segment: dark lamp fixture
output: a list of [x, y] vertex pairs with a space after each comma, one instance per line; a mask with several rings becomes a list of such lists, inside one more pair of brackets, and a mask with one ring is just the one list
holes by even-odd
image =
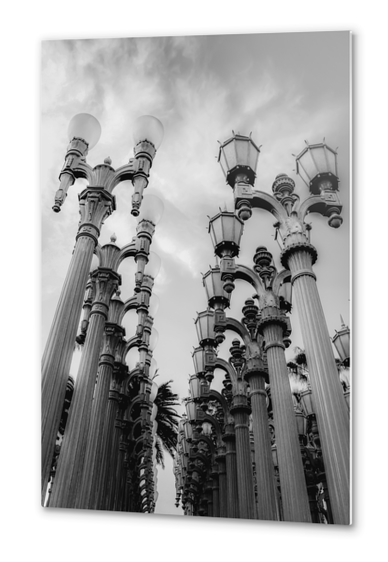
[[316, 144], [308, 144], [306, 140], [306, 146], [296, 158], [296, 172], [302, 179], [309, 189], [312, 194], [319, 195], [322, 190], [338, 190], [337, 152], [326, 145], [325, 142]]
[[255, 178], [260, 149], [253, 141], [249, 135], [249, 137], [238, 134], [233, 134], [233, 136], [222, 144], [220, 146], [218, 159], [227, 182], [233, 189], [236, 182], [241, 181], [254, 185]]
[[230, 299], [228, 293], [223, 289], [224, 283], [221, 278], [221, 272], [218, 266], [210, 269], [207, 273], [203, 275], [203, 284], [205, 288], [208, 302], [209, 306], [214, 309], [217, 308], [224, 308], [229, 306]]
[[214, 311], [208, 310], [198, 313], [197, 319], [195, 320], [195, 324], [200, 345], [203, 347], [206, 345], [215, 345], [215, 330], [214, 332], [215, 318]]
[[341, 328], [338, 332], [337, 330], [335, 336], [331, 339], [336, 349], [341, 361], [345, 367], [348, 367], [350, 363], [350, 332], [349, 328], [345, 324], [343, 319], [341, 315]]
[[233, 257], [238, 256], [240, 243], [243, 231], [243, 221], [236, 216], [233, 212], [222, 211], [210, 219], [209, 224], [209, 231], [215, 252], [220, 257], [228, 256]]

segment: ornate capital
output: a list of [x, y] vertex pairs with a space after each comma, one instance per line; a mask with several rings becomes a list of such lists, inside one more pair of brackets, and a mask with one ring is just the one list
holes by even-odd
[[117, 346], [123, 336], [124, 328], [114, 323], [106, 322], [104, 330], [104, 335], [103, 346], [101, 351], [100, 364], [105, 363], [109, 363], [113, 368], [114, 366], [115, 354]]
[[97, 242], [101, 227], [104, 221], [115, 209], [115, 201], [113, 196], [102, 187], [92, 187], [86, 189], [79, 194], [79, 209], [80, 215], [79, 230], [77, 236], [77, 238], [83, 235], [90, 236]]
[[264, 377], [266, 383], [269, 384], [269, 378], [268, 369], [266, 364], [261, 357], [251, 358], [247, 360], [246, 365], [244, 369], [244, 378], [249, 385], [251, 380], [251, 379], [255, 377]]
[[92, 308], [91, 314], [96, 313], [102, 314], [107, 317], [109, 306], [109, 302], [113, 294], [118, 288], [121, 279], [119, 274], [108, 268], [99, 267], [92, 275], [96, 283], [96, 288], [95, 299]]
[[307, 240], [306, 236], [302, 233], [294, 234], [290, 234], [285, 242], [284, 248], [281, 254], [280, 258], [282, 266], [286, 269], [290, 269], [289, 264], [289, 260], [292, 255], [299, 252], [307, 252], [311, 257], [311, 266], [316, 262], [318, 255], [316, 248], [311, 244]]
[[248, 401], [248, 397], [244, 394], [238, 394], [234, 396], [233, 395], [232, 407], [231, 405], [230, 411], [232, 414], [240, 412], [248, 414], [252, 413], [251, 412], [251, 408]]
[[[258, 324], [259, 331], [263, 336], [265, 328], [270, 326], [277, 325], [282, 328], [283, 337], [289, 336], [290, 332], [290, 321], [280, 309], [276, 306], [269, 306], [262, 308], [260, 318]], [[283, 345], [283, 339], [280, 343]]]

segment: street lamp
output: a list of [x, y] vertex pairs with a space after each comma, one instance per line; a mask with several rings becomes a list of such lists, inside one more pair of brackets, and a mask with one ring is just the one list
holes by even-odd
[[350, 363], [350, 332], [349, 328], [345, 324], [343, 319], [341, 315], [341, 328], [338, 332], [336, 329], [336, 333], [332, 340], [341, 361], [345, 367], [349, 367]]
[[[232, 345], [230, 362], [238, 375], [231, 373], [233, 398], [231, 410], [236, 426], [236, 442], [243, 457], [249, 458], [242, 451], [250, 451], [249, 441], [242, 434], [249, 406], [244, 385], [248, 382], [252, 408], [252, 423], [255, 439], [256, 478], [262, 479], [258, 489], [273, 490], [273, 465], [266, 467], [262, 457], [270, 458], [271, 451], [266, 414], [267, 395], [265, 385], [268, 368], [276, 437], [276, 460], [278, 464], [282, 494], [281, 512], [287, 521], [312, 521], [299, 439], [306, 431], [306, 419], [303, 413], [295, 415], [284, 351], [289, 345], [290, 324], [286, 315], [293, 306], [298, 310], [309, 369], [309, 387], [301, 400], [308, 411], [310, 391], [314, 400], [314, 411], [305, 415], [317, 420], [334, 522], [346, 525], [349, 521], [349, 423], [332, 347], [317, 289], [312, 267], [317, 258], [317, 251], [310, 241], [311, 226], [305, 223], [306, 214], [316, 212], [327, 217], [329, 226], [337, 229], [343, 221], [340, 215], [342, 208], [338, 193], [337, 153], [325, 143], [308, 144], [296, 158], [297, 173], [308, 187], [311, 194], [303, 201], [295, 191], [295, 182], [286, 173], [278, 174], [272, 186], [272, 194], [253, 189], [260, 149], [250, 137], [235, 134], [220, 146], [218, 159], [227, 182], [233, 188], [235, 213], [221, 211], [209, 220], [209, 230], [215, 253], [220, 259], [219, 268], [213, 268], [202, 277], [209, 305], [212, 309], [198, 315], [196, 326], [200, 346], [209, 351], [221, 344], [224, 330], [233, 330], [243, 339], [244, 347]], [[234, 262], [239, 253], [244, 221], [251, 219], [253, 207], [270, 212], [275, 218], [276, 237], [282, 250], [280, 260], [284, 270], [277, 272], [270, 254], [264, 246], [257, 247], [253, 270]], [[242, 323], [225, 316], [225, 309], [229, 304], [228, 296], [234, 289], [234, 279], [243, 279], [255, 288], [258, 307], [251, 298], [244, 303]], [[253, 517], [252, 498], [247, 485], [239, 480], [239, 494], [246, 494], [239, 510], [247, 517]], [[277, 518], [272, 493], [258, 503], [266, 506], [267, 512], [262, 511], [261, 518]], [[237, 472], [245, 471], [244, 483], [249, 480], [248, 463]], [[342, 344], [346, 333], [334, 339], [338, 346]], [[194, 357], [200, 371], [205, 367]]]
[[310, 369], [310, 380], [312, 391], [315, 397], [316, 415], [320, 433], [334, 520], [337, 524], [348, 524], [350, 504], [349, 456], [350, 452], [348, 411], [343, 395], [339, 390], [340, 386], [333, 350], [316, 284], [316, 277], [312, 267], [317, 258], [317, 250], [310, 242], [310, 225], [306, 225], [305, 218], [308, 213], [315, 212], [327, 217], [329, 226], [337, 229], [342, 223], [341, 211], [342, 207], [338, 194], [338, 183], [336, 153], [325, 144], [306, 144], [306, 148], [296, 157], [297, 173], [310, 188], [310, 196], [303, 200], [294, 192], [295, 182], [284, 174], [277, 176], [273, 185], [273, 196], [265, 192], [254, 190], [252, 185], [235, 183], [234, 190], [235, 207], [237, 215], [246, 221], [251, 216], [248, 211], [254, 208], [260, 208], [269, 212], [276, 217], [275, 229], [281, 241], [281, 262], [284, 268], [289, 271], [293, 288], [293, 300], [299, 313], [303, 340]]
[[243, 230], [243, 221], [237, 217], [233, 212], [222, 211], [210, 219], [209, 224], [209, 231], [215, 252], [220, 257], [233, 257], [239, 254], [239, 250], [240, 242]]
[[248, 137], [235, 133], [232, 137], [220, 145], [218, 160], [228, 183], [233, 189], [236, 182], [242, 181], [253, 185], [256, 175], [256, 170], [260, 152], [260, 148], [254, 143], [250, 136]]
[[337, 190], [339, 181], [338, 177], [337, 158], [337, 152], [324, 143], [326, 142], [311, 145], [306, 142], [306, 146], [296, 158], [296, 172], [301, 178], [310, 190], [310, 194], [319, 195], [321, 191], [330, 190]]
[[[112, 167], [110, 158], [106, 158], [103, 163], [92, 168], [85, 160], [89, 150], [95, 146], [101, 134], [101, 128], [96, 118], [86, 113], [76, 115], [71, 121], [68, 131], [70, 143], [67, 150], [63, 167], [59, 176], [60, 184], [55, 196], [54, 211], [59, 212], [66, 198], [68, 189], [79, 178], [87, 179], [88, 185], [79, 195], [80, 220], [74, 249], [66, 278], [54, 317], [42, 360], [42, 501], [44, 501], [50, 470], [50, 466], [60, 419], [61, 408], [64, 398], [82, 304], [89, 275], [93, 254], [98, 252], [98, 241], [103, 222], [115, 209], [115, 199], [112, 193], [115, 187], [122, 181], [131, 180], [134, 187], [134, 193], [132, 199], [132, 215], [138, 215], [154, 157], [163, 137], [163, 126], [156, 118], [149, 116], [139, 119], [134, 128], [136, 146], [134, 150], [135, 156], [126, 164], [116, 170]], [[137, 279], [142, 277], [148, 259], [149, 249], [155, 225], [144, 214], [144, 219], [139, 223], [135, 244], [129, 244], [126, 255], [133, 256], [138, 263]], [[100, 271], [105, 265], [100, 263], [99, 283], [105, 282], [109, 285], [119, 282], [119, 277], [114, 281], [108, 280], [106, 275], [114, 277], [113, 273]], [[118, 270], [111, 264], [107, 269]], [[101, 312], [105, 305], [101, 303]]]

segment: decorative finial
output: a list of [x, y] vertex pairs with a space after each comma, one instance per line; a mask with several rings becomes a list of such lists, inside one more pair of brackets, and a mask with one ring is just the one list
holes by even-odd
[[343, 319], [342, 315], [340, 313], [341, 327], [346, 327], [346, 326]]
[[105, 164], [110, 165], [112, 164], [112, 161], [110, 157], [109, 156], [105, 158], [104, 161]]
[[110, 241], [114, 244], [116, 242], [117, 238], [115, 234], [116, 233], [113, 233], [110, 238]]

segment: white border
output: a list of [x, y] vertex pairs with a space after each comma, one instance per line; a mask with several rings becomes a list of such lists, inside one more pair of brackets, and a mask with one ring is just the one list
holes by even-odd
[[[190, 560], [215, 557], [234, 560], [265, 555], [275, 560], [299, 561], [309, 556], [316, 562], [327, 561], [328, 555], [336, 560], [356, 554], [360, 557], [374, 555], [385, 536], [385, 409], [382, 404], [387, 388], [387, 369], [379, 354], [386, 346], [384, 330], [385, 247], [381, 247], [387, 207], [382, 132], [386, 117], [385, 58], [386, 46], [385, 33], [386, 21], [380, 3], [370, 3], [364, 8], [332, 0], [320, 4], [299, 0], [292, 2], [280, 0], [272, 4], [241, 0], [237, 3], [197, 0], [191, 4], [175, 1], [132, 3], [112, 0], [105, 4], [69, 0], [63, 4], [40, 0], [30, 3], [7, 5], [6, 32], [2, 36], [2, 122], [7, 123], [1, 134], [2, 176], [2, 229], [4, 246], [1, 294], [6, 305], [2, 317], [3, 337], [2, 358], [3, 402], [1, 408], [2, 443], [3, 531], [2, 551], [9, 551], [7, 559], [21, 560], [27, 557], [41, 561], [90, 560], [97, 562], [119, 556], [125, 559], [134, 557]], [[354, 523], [352, 528], [303, 526], [296, 524], [269, 524], [264, 522], [208, 521], [174, 517], [74, 512], [63, 510], [43, 510], [39, 504], [40, 397], [38, 352], [40, 235], [38, 198], [39, 158], [39, 99], [40, 41], [44, 39], [103, 37], [338, 30], [353, 30], [354, 62], [354, 176], [354, 299], [353, 345], [354, 403]]]

